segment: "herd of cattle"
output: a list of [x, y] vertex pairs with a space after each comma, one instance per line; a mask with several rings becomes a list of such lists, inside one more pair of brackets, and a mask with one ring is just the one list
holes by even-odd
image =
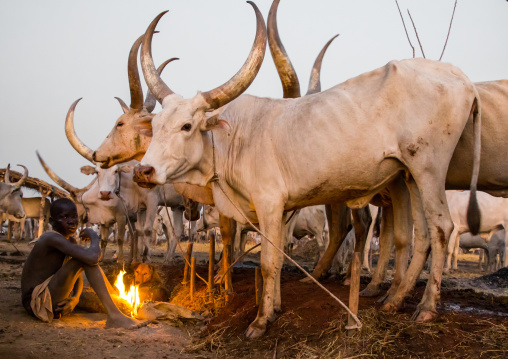
[[[268, 16], [267, 26], [255, 4], [249, 1], [256, 14], [256, 36], [246, 62], [230, 80], [217, 88], [186, 99], [173, 92], [159, 76], [171, 59], [156, 68], [152, 58], [151, 40], [157, 24], [165, 13], [159, 14], [132, 46], [127, 60], [131, 99], [129, 107], [117, 97], [123, 111], [109, 134], [95, 151], [84, 144], [74, 132], [73, 115], [79, 99], [70, 106], [65, 122], [65, 132], [73, 148], [93, 165], [81, 167], [81, 172], [95, 177], [87, 187], [75, 188], [54, 173], [38, 153], [40, 162], [52, 180], [66, 190], [77, 206], [81, 223], [99, 224], [104, 251], [111, 227], [116, 224], [120, 259], [124, 260], [123, 245], [126, 231], [137, 233], [139, 246], [134, 246], [129, 260], [150, 261], [150, 243], [158, 213], [166, 217], [163, 227], [168, 241], [167, 261], [173, 257], [177, 239], [182, 238], [184, 217], [193, 222], [203, 213], [203, 228], [219, 227], [225, 247], [232, 244], [236, 233], [241, 233], [235, 244], [243, 252], [247, 232], [255, 229], [254, 223], [259, 224], [263, 293], [257, 316], [246, 331], [247, 338], [262, 335], [281, 307], [280, 279], [283, 257], [274, 247], [282, 248], [288, 238], [312, 235], [318, 241], [320, 256], [312, 275], [317, 279], [329, 271], [335, 256], [350, 231], [354, 234], [354, 251], [363, 252], [372, 220], [368, 203], [380, 207], [379, 260], [371, 282], [361, 294], [367, 296], [380, 295], [380, 284], [384, 279], [391, 250], [395, 246], [395, 275], [381, 310], [397, 311], [416, 282], [430, 255], [430, 278], [414, 318], [420, 322], [435, 318], [443, 270], [457, 269], [458, 248], [485, 248], [490, 269], [508, 265], [506, 254], [508, 207], [504, 196], [508, 196], [508, 147], [504, 134], [508, 132], [508, 80], [472, 83], [462, 71], [452, 65], [425, 59], [391, 61], [383, 67], [356, 77], [325, 91], [321, 91], [320, 78], [321, 63], [326, 50], [335, 37], [328, 41], [314, 63], [307, 94], [301, 97], [299, 81], [279, 37], [275, 15], [280, 0], [274, 0]], [[264, 58], [267, 40], [282, 83], [284, 98], [276, 99], [242, 95], [255, 78]], [[11, 184], [7, 173], [4, 183], [0, 183], [0, 210], [18, 218], [24, 217], [20, 188], [23, 181]], [[149, 92], [144, 100], [137, 60], [139, 51], [143, 73]], [[156, 100], [163, 106], [161, 112], [153, 114]], [[226, 252], [223, 259], [225, 266], [232, 261]], [[163, 208], [170, 207], [172, 216]]]

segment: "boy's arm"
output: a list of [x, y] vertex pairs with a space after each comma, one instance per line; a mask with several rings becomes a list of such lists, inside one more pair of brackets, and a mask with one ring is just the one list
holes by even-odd
[[89, 248], [82, 247], [72, 242], [61, 235], [52, 233], [47, 239], [47, 243], [59, 251], [88, 265], [97, 265], [101, 254], [98, 235], [92, 229], [85, 229], [83, 232], [82, 238], [86, 240], [89, 239], [91, 243]]
[[54, 311], [55, 315], [59, 315], [64, 316], [72, 312], [78, 303], [83, 287], [83, 279], [81, 274], [76, 281], [72, 292], [70, 296], [66, 299], [58, 303], [57, 303], [56, 307]]

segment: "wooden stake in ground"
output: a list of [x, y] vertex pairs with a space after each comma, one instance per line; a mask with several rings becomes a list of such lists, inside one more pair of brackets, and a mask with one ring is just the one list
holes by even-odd
[[13, 221], [9, 220], [7, 228], [8, 228], [7, 231], [7, 237], [9, 241], [12, 240], [13, 234]]
[[195, 292], [195, 283], [196, 273], [195, 264], [196, 258], [192, 256], [191, 263], [190, 283], [190, 298], [192, 302], [194, 300]]
[[215, 255], [215, 232], [213, 231], [209, 231], [209, 241], [210, 245], [209, 254], [209, 262], [208, 283], [208, 291], [210, 295], [212, 295], [214, 290], [214, 277]]
[[262, 278], [260, 270], [260, 267], [256, 267], [255, 270], [255, 290], [256, 302], [256, 306], [260, 306], [259, 305], [261, 299], [262, 291]]
[[[359, 297], [360, 279], [360, 252], [354, 252], [353, 254], [350, 268], [351, 268], [350, 294], [349, 301], [349, 308], [356, 316], [358, 312]], [[354, 326], [356, 323], [354, 319], [348, 314], [348, 326]], [[357, 329], [350, 329], [347, 333], [348, 337], [354, 335]]]
[[189, 264], [191, 260], [193, 248], [193, 242], [189, 242], [187, 249], [187, 252], [185, 256], [185, 262], [184, 273], [182, 283], [183, 285], [187, 285], [188, 281]]
[[46, 198], [51, 192], [41, 187], [39, 189], [41, 193], [41, 204], [40, 206], [39, 217], [38, 238], [43, 234], [44, 228], [44, 211], [46, 203]]

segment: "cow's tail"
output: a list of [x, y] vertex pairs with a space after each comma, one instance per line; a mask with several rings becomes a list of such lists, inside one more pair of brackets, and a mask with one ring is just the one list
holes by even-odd
[[479, 233], [481, 220], [481, 215], [476, 195], [479, 172], [481, 148], [481, 104], [477, 89], [474, 87], [475, 94], [475, 98], [472, 109], [471, 114], [473, 117], [474, 145], [473, 160], [474, 158], [473, 169], [470, 187], [470, 195], [467, 214], [467, 222], [471, 233], [475, 235]]

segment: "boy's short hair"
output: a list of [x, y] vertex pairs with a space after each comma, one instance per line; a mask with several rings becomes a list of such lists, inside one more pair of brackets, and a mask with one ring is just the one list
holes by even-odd
[[69, 207], [73, 207], [77, 210], [75, 205], [73, 201], [67, 198], [60, 198], [52, 202], [52, 203], [50, 207], [50, 217], [54, 218], [64, 209], [68, 209]]

